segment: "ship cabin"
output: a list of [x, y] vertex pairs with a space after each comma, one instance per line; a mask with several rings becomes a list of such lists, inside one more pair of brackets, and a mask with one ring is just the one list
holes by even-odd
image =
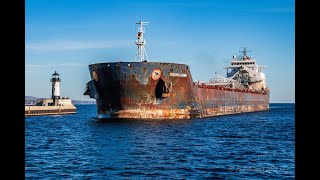
[[232, 58], [230, 63], [232, 63], [227, 67], [224, 68], [227, 69], [227, 78], [235, 78], [237, 74], [239, 74], [240, 71], [242, 71], [242, 73], [246, 72], [250, 74], [249, 76], [253, 76], [254, 77], [259, 76], [262, 72], [262, 68], [265, 66], [259, 66], [256, 64], [256, 60], [251, 57], [247, 56], [247, 54], [245, 53], [249, 52], [245, 49], [243, 51], [239, 51], [244, 53], [244, 55], [238, 58], [236, 55], [233, 55], [233, 58]]
[[256, 65], [256, 60], [250, 58], [246, 56], [245, 56], [241, 59], [237, 59], [234, 55], [234, 57], [231, 61], [231, 67], [233, 67], [237, 68], [243, 66], [251, 67], [255, 67]]

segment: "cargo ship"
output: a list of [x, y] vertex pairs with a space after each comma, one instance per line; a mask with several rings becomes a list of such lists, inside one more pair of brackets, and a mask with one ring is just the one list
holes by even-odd
[[206, 82], [193, 81], [190, 67], [186, 64], [173, 63], [167, 62], [150, 62], [146, 53], [144, 36], [145, 30], [144, 26], [149, 24], [140, 20], [138, 23], [138, 30], [136, 43], [137, 47], [136, 59], [132, 62], [110, 62], [90, 64], [89, 68], [91, 79], [86, 85], [86, 89], [83, 95], [88, 95], [96, 100], [97, 112], [98, 119], [119, 118], [129, 119], [133, 118], [146, 119], [184, 119], [203, 118], [222, 115], [269, 110], [269, 97], [270, 91], [266, 84], [266, 78], [262, 70], [265, 66], [260, 66], [256, 64], [256, 60], [248, 56], [248, 51], [245, 47], [241, 52], [240, 56], [233, 55], [229, 66], [225, 67], [227, 72], [226, 77], [217, 76]]

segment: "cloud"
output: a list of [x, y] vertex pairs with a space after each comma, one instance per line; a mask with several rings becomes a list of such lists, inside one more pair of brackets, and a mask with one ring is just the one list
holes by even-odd
[[28, 68], [49, 68], [53, 66], [51, 65], [40, 65], [30, 64], [26, 64], [25, 67]]
[[64, 63], [60, 64], [53, 64], [55, 65], [51, 64], [25, 64], [25, 68], [28, 69], [33, 69], [42, 68], [40, 69], [46, 68], [61, 67], [83, 67], [88, 66], [87, 64], [73, 63]]
[[89, 66], [87, 64], [73, 63], [64, 63], [62, 64], [58, 64], [58, 66], [67, 67], [74, 67], [85, 66]]
[[295, 9], [291, 7], [288, 7], [284, 8], [271, 8], [259, 9], [253, 10], [253, 12], [266, 13], [294, 13], [295, 11]]
[[138, 7], [150, 8], [157, 7], [180, 7], [187, 8], [204, 7], [211, 7], [216, 6], [216, 3], [211, 1], [207, 2], [207, 1], [194, 2], [192, 1], [179, 1], [161, 2], [155, 2], [149, 1], [147, 2], [135, 2], [131, 4], [131, 6]]
[[92, 42], [72, 41], [68, 41], [64, 40], [62, 41], [54, 41], [40, 42], [36, 42], [26, 43], [26, 52], [37, 52], [58, 51], [71, 51], [75, 50], [92, 49], [100, 49], [113, 48], [124, 47], [128, 47], [132, 46], [133, 41], [131, 40], [110, 41], [102, 42]]

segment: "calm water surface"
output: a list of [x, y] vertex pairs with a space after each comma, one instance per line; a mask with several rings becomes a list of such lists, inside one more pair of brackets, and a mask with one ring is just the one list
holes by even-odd
[[295, 131], [294, 118], [295, 104], [271, 104], [269, 111], [223, 116], [205, 119], [183, 120], [114, 120], [106, 122], [96, 120], [96, 105], [78, 105], [76, 115], [25, 117], [25, 179], [144, 179], [269, 179], [281, 179], [285, 178], [294, 179], [294, 161]]

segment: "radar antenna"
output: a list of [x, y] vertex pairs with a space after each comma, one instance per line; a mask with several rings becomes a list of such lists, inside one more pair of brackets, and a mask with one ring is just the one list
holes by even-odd
[[251, 50], [247, 50], [246, 47], [243, 47], [244, 50], [241, 51], [240, 49], [239, 52], [243, 53], [243, 59], [247, 59], [250, 57], [247, 56], [247, 52], [251, 52]]
[[[137, 32], [138, 41], [137, 39], [135, 43], [138, 47], [137, 48], [136, 60], [137, 59], [141, 62], [146, 62], [148, 61], [148, 57], [145, 49], [145, 45], [146, 45], [145, 41], [143, 37], [143, 35], [145, 31], [144, 27], [142, 26], [144, 25], [148, 25], [149, 22], [142, 22], [142, 20], [135, 24], [139, 24], [138, 33]], [[145, 57], [146, 55], [146, 59]]]
[[247, 52], [251, 52], [251, 50], [247, 50], [246, 47], [242, 47], [245, 49], [242, 51], [241, 50], [238, 52], [241, 52], [245, 55], [243, 56], [247, 56]]

